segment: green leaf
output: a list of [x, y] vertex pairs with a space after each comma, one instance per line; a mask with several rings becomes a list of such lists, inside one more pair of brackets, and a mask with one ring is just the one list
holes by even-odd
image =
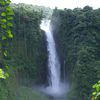
[[98, 84], [100, 84], [100, 81], [98, 81]]
[[7, 50], [4, 51], [4, 56], [7, 57]]
[[13, 38], [13, 35], [11, 34], [9, 34], [9, 38]]
[[7, 35], [9, 38], [13, 38], [13, 36], [11, 32], [11, 30], [7, 30]]
[[6, 65], [5, 68], [8, 69], [10, 68]]
[[14, 13], [10, 7], [11, 6], [7, 6], [6, 8], [7, 12], [7, 15], [14, 15]]
[[6, 79], [5, 74], [4, 76], [4, 72], [0, 67], [0, 78]]
[[8, 15], [7, 20], [13, 20], [13, 17], [9, 16]]
[[4, 24], [1, 25], [2, 28], [6, 29], [6, 25]]
[[99, 92], [99, 90], [100, 86], [98, 84], [96, 87], [96, 91]]
[[4, 6], [5, 4], [5, 2], [4, 1], [0, 1], [0, 4]]
[[13, 27], [13, 25], [10, 21], [9, 23], [8, 21], [7, 26], [12, 27]]
[[96, 95], [96, 92], [93, 92], [92, 95]]
[[8, 0], [6, 2], [6, 4], [10, 4], [11, 2], [12, 1]]
[[11, 11], [12, 10], [9, 5], [8, 7], [7, 5], [6, 9], [7, 11]]
[[92, 88], [96, 88], [96, 85], [98, 84], [96, 84], [92, 86]]
[[3, 12], [2, 11], [1, 16], [6, 16], [6, 14], [7, 13]]
[[7, 33], [10, 34], [11, 32], [11, 30], [7, 30]]
[[9, 75], [6, 71], [5, 76], [8, 77], [9, 77]]
[[14, 15], [14, 12], [13, 11], [9, 11], [8, 10], [7, 15]]
[[2, 23], [6, 23], [8, 21], [6, 19], [2, 19], [0, 20]]
[[2, 40], [6, 40], [8, 38], [6, 36], [2, 36]]

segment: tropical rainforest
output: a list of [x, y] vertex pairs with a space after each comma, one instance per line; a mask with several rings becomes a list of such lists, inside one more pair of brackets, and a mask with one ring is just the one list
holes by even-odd
[[[96, 9], [91, 8], [93, 7], [86, 6], [82, 9], [83, 8], [68, 9], [66, 8], [62, 10], [57, 8], [53, 9], [46, 7], [29, 5], [21, 3], [22, 4], [10, 4], [10, 6], [9, 6], [13, 11], [13, 19], [9, 15], [8, 17], [12, 19], [13, 26], [11, 29], [12, 30], [12, 34], [11, 35], [9, 31], [8, 33], [8, 38], [4, 37], [5, 34], [4, 31], [6, 28], [0, 26], [0, 68], [1, 69], [3, 69], [2, 74], [6, 73], [7, 78], [6, 79], [2, 78], [0, 80], [0, 100], [48, 100], [47, 96], [41, 94], [36, 91], [33, 91], [37, 85], [41, 86], [42, 85], [48, 85], [47, 78], [48, 71], [47, 64], [48, 60], [47, 62], [48, 55], [46, 43], [46, 38], [44, 34], [44, 31], [40, 29], [40, 25], [43, 18], [46, 18], [51, 20], [52, 31], [57, 45], [57, 49], [59, 53], [61, 65], [62, 78], [69, 83], [69, 91], [66, 95], [66, 100], [100, 100], [100, 81], [99, 83], [100, 77], [100, 8]], [[6, 16], [2, 13], [4, 11], [3, 7], [5, 6], [0, 6], [0, 15], [4, 16], [0, 16], [0, 25], [1, 25], [2, 20], [5, 24], [6, 22], [1, 18]], [[99, 84], [96, 89], [97, 92], [93, 92], [94, 90], [92, 86], [98, 82]], [[97, 98], [92, 97], [97, 94], [95, 93], [99, 93], [98, 94]], [[9, 26], [9, 27], [12, 26], [11, 22]], [[2, 51], [4, 55], [2, 58]], [[6, 49], [3, 48], [6, 46]], [[3, 38], [2, 36], [3, 33]], [[8, 54], [6, 53], [9, 52]], [[0, 4], [1, 5], [1, 1]], [[1, 74], [1, 70], [0, 71]]]

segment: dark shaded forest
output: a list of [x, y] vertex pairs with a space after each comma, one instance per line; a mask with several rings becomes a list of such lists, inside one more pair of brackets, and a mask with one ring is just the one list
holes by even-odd
[[[7, 58], [1, 59], [1, 62], [7, 62], [9, 69], [5, 71], [9, 72], [9, 78], [8, 78], [5, 80], [1, 79], [0, 82], [0, 100], [30, 100], [34, 97], [34, 99], [39, 100], [40, 97], [35, 93], [31, 93], [32, 89], [29, 88], [33, 88], [33, 85], [36, 85], [47, 84], [46, 79], [47, 81], [46, 73], [47, 75], [47, 55], [45, 37], [42, 30], [40, 30], [40, 25], [42, 18], [51, 16], [52, 12], [53, 11], [49, 8], [35, 6], [23, 4], [12, 4], [10, 5], [14, 13], [13, 29], [12, 30], [13, 36], [14, 38], [7, 40], [9, 46], [7, 46], [7, 51], [8, 49], [9, 54]], [[3, 69], [5, 70], [6, 69], [4, 67]], [[2, 11], [2, 7], [1, 9], [0, 11]], [[42, 99], [40, 100], [44, 100], [46, 99]], [[1, 66], [3, 67], [3, 65]], [[31, 96], [33, 95], [33, 97]], [[25, 87], [27, 88], [24, 88]], [[24, 93], [21, 93], [22, 92]], [[31, 95], [28, 95], [29, 94]], [[34, 96], [35, 95], [35, 98]], [[30, 99], [27, 99], [28, 98]]]
[[73, 9], [74, 10], [68, 9], [60, 10], [56, 8], [53, 13], [52, 18], [52, 24], [53, 32], [56, 38], [56, 40], [59, 45], [58, 47], [60, 48], [61, 55], [64, 63], [66, 74], [67, 79], [70, 83], [71, 90], [68, 95], [69, 99], [70, 100], [90, 100], [90, 95], [92, 91], [92, 88], [91, 88], [94, 83], [100, 79], [100, 26], [100, 9], [93, 10], [93, 8], [88, 6], [87, 6], [82, 9], [81, 8], [77, 8]]
[[[12, 31], [14, 38], [11, 39], [7, 42], [9, 42], [7, 50], [9, 51], [9, 55], [7, 58], [1, 59], [0, 57], [0, 64], [5, 61], [10, 66], [8, 70], [9, 76], [6, 80], [0, 79], [0, 100], [48, 100], [44, 95], [42, 96], [32, 91], [33, 86], [38, 85], [47, 85], [47, 57], [47, 52], [46, 41], [45, 36], [43, 30], [40, 29], [40, 24], [42, 19], [45, 18], [51, 19], [52, 30], [54, 35], [61, 60], [61, 69], [62, 73], [65, 72], [65, 76], [64, 77], [66, 81], [70, 84], [70, 90], [66, 97], [70, 100], [90, 100], [92, 91], [93, 91], [92, 87], [99, 79], [100, 81], [100, 26], [100, 9], [95, 10], [91, 7], [87, 6], [82, 9], [80, 8], [76, 8], [72, 10], [70, 9], [66, 9], [62, 10], [55, 8], [53, 11], [52, 9], [40, 6], [36, 6], [23, 4], [11, 4], [10, 6], [14, 12], [14, 16], [13, 27]], [[2, 12], [2, 8], [0, 8], [0, 12]], [[0, 65], [4, 69], [2, 65]]]

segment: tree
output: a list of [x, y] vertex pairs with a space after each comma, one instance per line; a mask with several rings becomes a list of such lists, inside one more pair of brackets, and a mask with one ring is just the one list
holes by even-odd
[[62, 60], [62, 64], [64, 64], [65, 68], [64, 68], [67, 74], [66, 73], [66, 78], [69, 82], [71, 87], [71, 91], [72, 95], [69, 98], [69, 100], [88, 100], [89, 97], [92, 91], [91, 87], [94, 83], [100, 79], [100, 26], [100, 9], [93, 10], [92, 7], [87, 6], [82, 9], [80, 8], [76, 8], [72, 10], [68, 9], [61, 10], [59, 9], [55, 9], [52, 16], [51, 21], [52, 19], [51, 23], [53, 30], [57, 43], [57, 44], [60, 49]]

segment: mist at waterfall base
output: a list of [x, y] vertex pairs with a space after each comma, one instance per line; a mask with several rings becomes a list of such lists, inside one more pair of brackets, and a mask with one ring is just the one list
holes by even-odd
[[53, 33], [51, 28], [50, 21], [51, 20], [47, 20], [45, 19], [43, 20], [42, 21], [42, 22], [40, 26], [42, 30], [46, 31], [45, 32], [47, 43], [48, 57], [48, 71], [49, 75], [48, 80], [49, 85], [46, 87], [42, 88], [42, 92], [43, 92], [48, 95], [55, 97], [60, 97], [64, 95], [67, 91], [68, 89], [68, 85], [64, 84], [66, 83], [61, 82], [61, 78], [60, 77], [61, 75], [60, 66], [61, 68], [59, 58], [57, 53], [55, 41], [52, 33]]

